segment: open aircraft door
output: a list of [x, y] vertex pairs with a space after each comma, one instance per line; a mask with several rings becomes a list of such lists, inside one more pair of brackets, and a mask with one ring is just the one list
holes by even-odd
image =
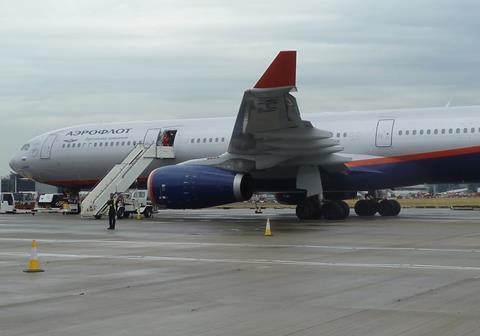
[[175, 158], [173, 149], [174, 141], [176, 136], [177, 130], [176, 128], [157, 128], [147, 130], [144, 139], [144, 145], [148, 147], [153, 144], [156, 147], [155, 152], [155, 156], [158, 158]]
[[148, 129], [146, 133], [144, 138], [144, 142], [143, 142], [145, 146], [149, 146], [157, 143], [161, 133], [161, 129], [160, 128], [157, 128], [153, 129]]
[[376, 138], [375, 145], [378, 147], [391, 147], [392, 145], [393, 128], [395, 120], [393, 119], [382, 119], [377, 122]]
[[48, 136], [44, 142], [41, 149], [40, 156], [41, 159], [50, 159], [51, 153], [52, 148], [55, 140], [57, 137], [57, 135], [56, 134], [52, 134]]

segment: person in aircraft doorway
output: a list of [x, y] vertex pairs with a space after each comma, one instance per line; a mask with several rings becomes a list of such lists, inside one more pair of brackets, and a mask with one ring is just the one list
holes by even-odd
[[170, 146], [170, 136], [169, 132], [164, 132], [162, 138], [162, 146]]
[[110, 195], [110, 200], [107, 202], [108, 208], [109, 225], [108, 230], [115, 230], [116, 219], [118, 204], [118, 200], [114, 193]]

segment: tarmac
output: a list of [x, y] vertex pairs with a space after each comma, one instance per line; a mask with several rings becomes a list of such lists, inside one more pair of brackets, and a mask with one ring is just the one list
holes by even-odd
[[[0, 215], [0, 335], [116, 335], [383, 335], [480, 335], [480, 212], [443, 209], [404, 209], [398, 218], [360, 218], [353, 215], [345, 221], [298, 221], [291, 209], [267, 210], [256, 216], [252, 210], [207, 209], [195, 211], [164, 211], [147, 220], [119, 220], [115, 232], [106, 231], [107, 220], [85, 220], [73, 215], [46, 214], [32, 215]], [[39, 258], [44, 273], [29, 274], [22, 272], [27, 267], [32, 239], [38, 240]], [[263, 236], [266, 218], [270, 218], [273, 237]]]

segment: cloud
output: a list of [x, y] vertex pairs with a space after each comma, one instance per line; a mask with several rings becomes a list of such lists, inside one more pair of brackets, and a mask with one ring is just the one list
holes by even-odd
[[9, 172], [7, 161], [26, 140], [48, 130], [80, 123], [213, 116], [235, 116], [244, 90], [254, 83], [278, 51], [284, 49], [298, 49], [298, 101], [303, 112], [337, 111], [411, 107], [438, 106], [450, 101], [455, 105], [479, 104], [480, 79], [479, 40], [480, 23], [477, 18], [480, 7], [478, 1], [419, 0], [402, 2], [387, 0], [340, 1], [255, 1], [227, 2], [218, 0], [198, 1], [177, 1], [75, 0], [54, 1], [19, 0], [14, 2], [0, 2], [0, 126], [1, 142], [0, 175]]

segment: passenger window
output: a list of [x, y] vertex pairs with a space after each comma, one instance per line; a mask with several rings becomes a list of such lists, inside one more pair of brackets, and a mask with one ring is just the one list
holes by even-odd
[[466, 128], [465, 127], [463, 131], [465, 132], [463, 133], [468, 133], [468, 129]]
[[97, 143], [94, 143], [94, 147], [97, 147]]
[[206, 138], [203, 138], [203, 143], [206, 143]]
[[398, 131], [398, 135], [401, 136], [402, 135], [402, 131], [400, 131], [402, 130]]
[[341, 133], [337, 132], [336, 137], [339, 138], [340, 138], [340, 134]]
[[412, 133], [412, 135], [416, 135], [417, 131], [415, 130], [413, 130]]
[[434, 132], [434, 134], [438, 134], [438, 129], [435, 129]]
[[215, 142], [218, 142], [219, 139], [217, 138], [215, 138]]
[[196, 142], [199, 143], [200, 143], [201, 139], [199, 138], [198, 137]]
[[127, 143], [127, 146], [130, 146], [131, 144], [131, 142], [129, 140]]
[[63, 143], [62, 148], [65, 148], [65, 144], [64, 145]]
[[474, 133], [475, 132], [475, 128], [471, 128], [471, 133]]
[[343, 134], [344, 139], [345, 138], [347, 137], [347, 133], [345, 131]]
[[424, 130], [423, 129], [419, 131], [420, 135], [423, 135], [424, 134]]
[[133, 146], [136, 146], [137, 142], [136, 144], [136, 141], [133, 141], [132, 145], [133, 143]]
[[124, 146], [125, 145], [125, 141], [122, 141], [121, 144], [121, 146]]
[[67, 144], [67, 148], [70, 148], [70, 144]]
[[114, 146], [114, 142], [112, 142], [111, 141], [110, 146]]
[[430, 135], [431, 134], [431, 130], [429, 128], [427, 131], [427, 135]]
[[405, 133], [407, 135], [409, 135], [409, 130], [406, 130]]
[[456, 131], [457, 134], [461, 133], [460, 132], [460, 128], [457, 128]]
[[194, 143], [194, 139], [192, 138], [190, 142], [193, 143]]
[[449, 129], [449, 134], [453, 134], [453, 129]]
[[444, 130], [443, 128], [441, 131], [442, 134], [445, 134], [446, 132], [445, 128]]
[[102, 147], [103, 145], [103, 143], [101, 141], [99, 144], [99, 147]]
[[120, 144], [121, 143], [117, 141], [116, 144], [116, 146], [119, 146]]
[[225, 142], [225, 138], [223, 136], [221, 139], [222, 142]]
[[209, 139], [210, 144], [213, 140], [212, 138], [209, 138]]

